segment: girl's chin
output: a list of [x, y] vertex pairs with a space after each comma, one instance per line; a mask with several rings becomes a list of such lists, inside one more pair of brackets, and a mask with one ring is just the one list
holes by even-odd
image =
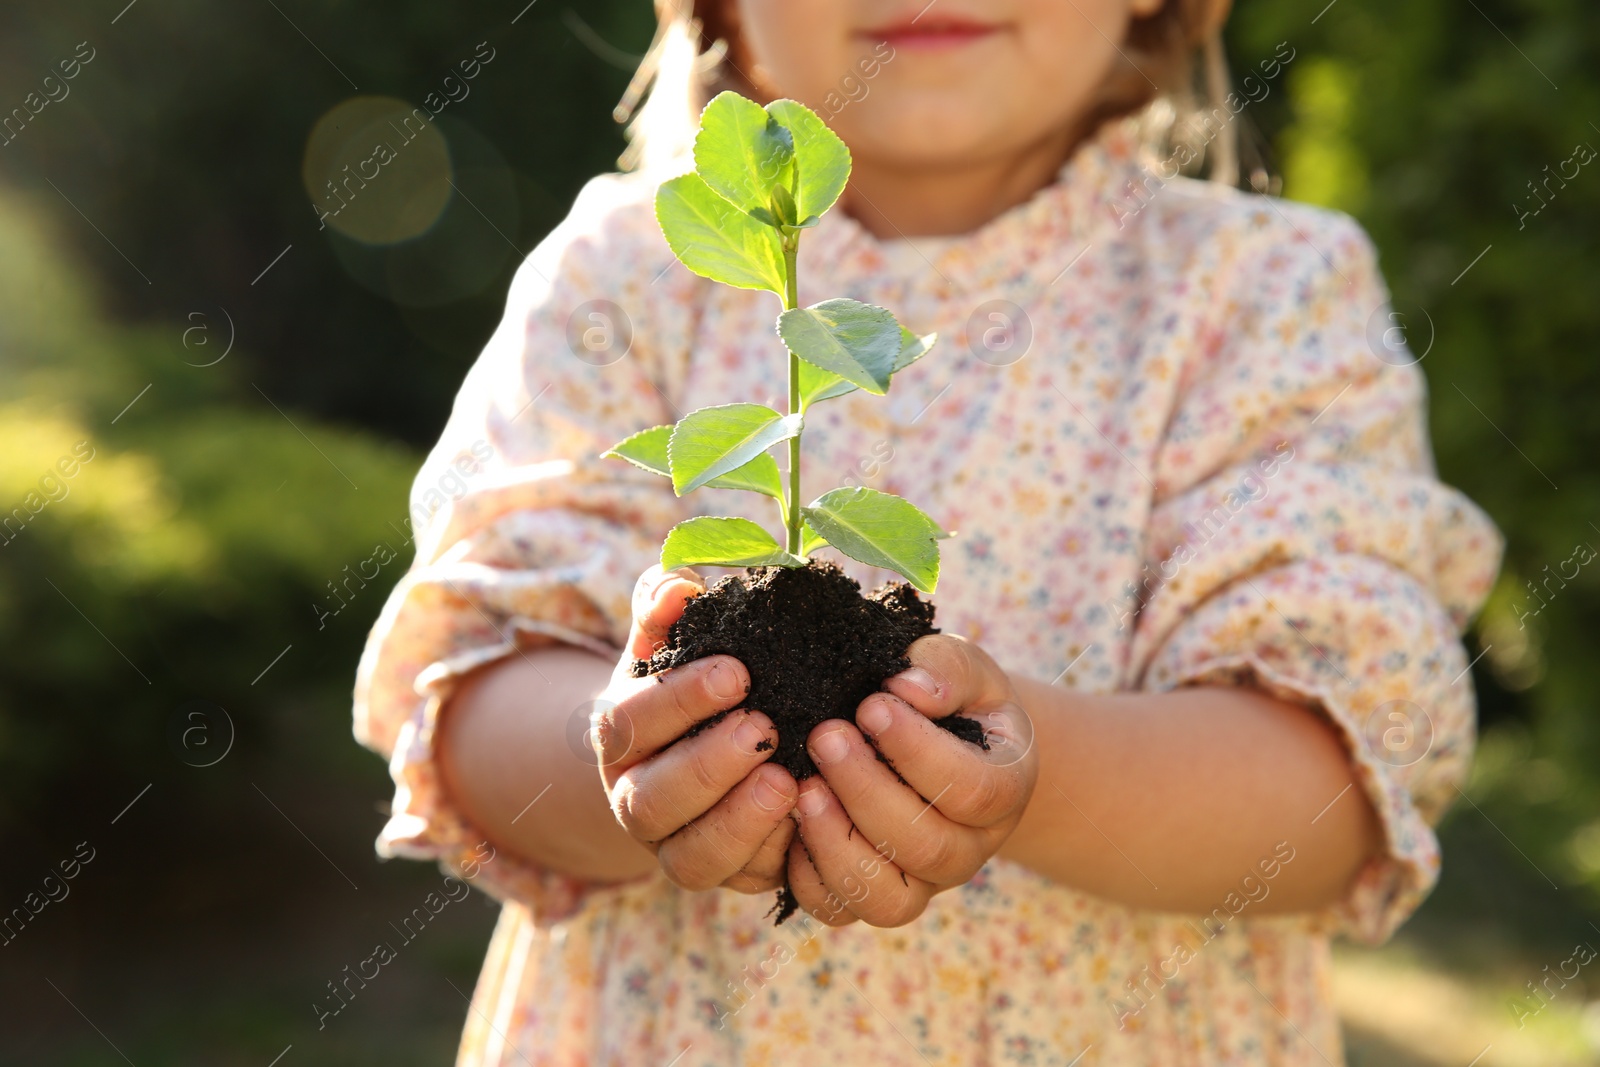
[[898, 108], [875, 113], [870, 121], [857, 124], [844, 135], [854, 153], [876, 160], [926, 166], [956, 165], [970, 161], [974, 152], [985, 152], [996, 143], [1015, 139], [1009, 128], [995, 123], [991, 115], [962, 115], [945, 106], [932, 105], [927, 107]]

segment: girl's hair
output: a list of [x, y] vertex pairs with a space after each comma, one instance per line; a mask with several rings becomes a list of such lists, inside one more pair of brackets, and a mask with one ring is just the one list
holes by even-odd
[[[627, 122], [628, 147], [618, 162], [623, 169], [678, 171], [688, 167], [699, 111], [712, 96], [726, 88], [750, 94], [753, 90], [740, 71], [747, 61], [736, 30], [725, 17], [725, 0], [655, 0], [658, 27], [653, 41], [613, 114], [618, 122]], [[1104, 84], [1088, 118], [1091, 129], [1110, 119], [1148, 109], [1147, 135], [1155, 143], [1183, 136], [1184, 118], [1197, 110], [1196, 53], [1204, 51], [1204, 94], [1215, 107], [1228, 92], [1228, 75], [1219, 34], [1232, 0], [1167, 0], [1155, 14], [1132, 20], [1116, 66]], [[1237, 185], [1236, 133], [1231, 126], [1203, 140], [1211, 151], [1211, 177]]]

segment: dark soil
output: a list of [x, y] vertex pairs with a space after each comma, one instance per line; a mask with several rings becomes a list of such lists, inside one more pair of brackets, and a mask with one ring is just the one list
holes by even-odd
[[[638, 678], [715, 654], [733, 655], [747, 666], [752, 686], [743, 706], [762, 712], [774, 723], [780, 739], [771, 758], [801, 781], [817, 772], [804, 746], [813, 727], [834, 717], [854, 722], [856, 707], [888, 678], [911, 666], [905, 652], [917, 638], [939, 632], [932, 624], [935, 609], [906, 584], [892, 582], [863, 597], [858, 583], [833, 564], [814, 560], [805, 568], [758, 567], [723, 579], [687, 602], [681, 619], [671, 627], [666, 643], [648, 660], [635, 661], [632, 673]], [[981, 722], [954, 714], [936, 723], [967, 741], [987, 748]], [[778, 923], [794, 911], [793, 896], [786, 887], [779, 893]]]

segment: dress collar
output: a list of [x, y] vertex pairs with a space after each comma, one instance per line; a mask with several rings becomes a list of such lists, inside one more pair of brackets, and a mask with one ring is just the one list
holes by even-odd
[[953, 236], [879, 239], [864, 229], [859, 222], [837, 210], [824, 216], [801, 249], [814, 266], [801, 277], [827, 277], [827, 286], [865, 293], [880, 293], [886, 286], [901, 293], [928, 292], [944, 297], [966, 293], [1011, 291], [1048, 285], [1105, 228], [1116, 225], [1123, 202], [1145, 155], [1136, 117], [1107, 122], [1072, 154], [1052, 182], [1027, 199], [969, 233]]

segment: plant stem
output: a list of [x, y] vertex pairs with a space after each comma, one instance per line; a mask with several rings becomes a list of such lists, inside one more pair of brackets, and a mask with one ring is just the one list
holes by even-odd
[[[801, 434], [797, 434], [789, 439], [788, 494], [785, 518], [787, 523], [787, 551], [796, 556], [801, 555]], [[785, 258], [786, 292], [784, 303], [785, 311], [798, 307], [797, 288], [797, 260], [799, 232], [792, 232], [784, 235], [783, 245]], [[792, 415], [800, 411], [799, 358], [792, 352], [788, 352], [788, 413]]]

